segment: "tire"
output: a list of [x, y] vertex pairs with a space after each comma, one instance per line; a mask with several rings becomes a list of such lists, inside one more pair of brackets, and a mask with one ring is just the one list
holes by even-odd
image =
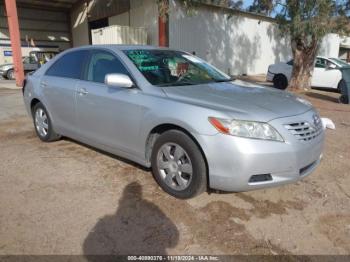
[[344, 79], [341, 79], [338, 84], [337, 87], [337, 92], [341, 94], [342, 93], [342, 89], [345, 84], [345, 88], [346, 86], [346, 81], [345, 83]]
[[33, 107], [32, 112], [34, 126], [36, 133], [40, 140], [44, 142], [51, 142], [60, 139], [60, 135], [57, 134], [53, 129], [51, 120], [48, 113], [46, 109], [41, 102], [39, 102]]
[[281, 90], [285, 90], [287, 88], [288, 84], [288, 80], [285, 75], [281, 74], [278, 74], [274, 76], [273, 81], [274, 87]]
[[339, 83], [338, 86], [338, 90], [341, 95], [340, 94], [339, 102], [343, 104], [349, 104], [349, 96], [347, 84], [345, 81], [345, 80], [342, 79]]
[[339, 102], [343, 104], [349, 104], [349, 96], [341, 95], [339, 99]]
[[184, 199], [191, 198], [207, 190], [207, 169], [205, 161], [201, 151], [195, 142], [188, 136], [184, 133], [178, 130], [170, 130], [161, 134], [155, 142], [152, 152], [151, 159], [152, 171], [154, 178], [162, 189], [169, 194], [177, 198]]
[[6, 78], [10, 80], [14, 80], [15, 78], [14, 74], [14, 70], [13, 69], [9, 69], [11, 70], [8, 70], [6, 74]]

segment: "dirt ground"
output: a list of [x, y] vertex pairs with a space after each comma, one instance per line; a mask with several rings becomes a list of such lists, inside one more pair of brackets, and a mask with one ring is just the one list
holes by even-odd
[[303, 95], [319, 109], [321, 116], [330, 118], [336, 123], [336, 130], [327, 130], [326, 142], [323, 161], [314, 173], [298, 183], [270, 189], [242, 193], [210, 194], [206, 193], [188, 201], [178, 200], [164, 193], [156, 184], [149, 171], [128, 162], [66, 139], [52, 143], [42, 143], [35, 135], [31, 120], [24, 111], [20, 90], [0, 89], [0, 255], [19, 254], [182, 254], [350, 254], [350, 106], [337, 104], [338, 94], [313, 90]]

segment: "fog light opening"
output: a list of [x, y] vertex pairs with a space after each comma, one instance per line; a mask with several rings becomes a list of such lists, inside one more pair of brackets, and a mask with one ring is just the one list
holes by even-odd
[[259, 174], [257, 175], [252, 175], [249, 180], [249, 183], [255, 183], [268, 181], [272, 181], [272, 177], [271, 174]]

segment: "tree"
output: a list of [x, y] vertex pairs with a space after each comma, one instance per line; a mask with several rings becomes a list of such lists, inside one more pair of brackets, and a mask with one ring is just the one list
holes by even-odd
[[274, 0], [255, 0], [249, 8], [249, 11], [257, 12], [269, 15], [275, 15], [281, 33], [290, 37], [292, 52], [294, 60], [292, 74], [288, 87], [295, 90], [302, 89], [309, 89], [311, 84], [311, 78], [314, 67], [314, 62], [322, 40], [325, 35], [329, 33], [344, 33], [348, 31], [348, 19], [346, 16], [349, 5], [348, 1], [322, 0], [286, 0], [282, 1]]
[[[325, 35], [329, 33], [348, 33], [349, 22], [347, 15], [350, 9], [350, 0], [254, 0], [252, 4], [247, 9], [247, 11], [259, 13], [275, 17], [279, 27], [280, 33], [290, 38], [293, 57], [294, 60], [292, 74], [289, 84], [289, 89], [300, 90], [309, 89], [311, 84], [311, 78], [314, 67], [314, 62], [322, 40]], [[219, 6], [224, 6], [233, 9], [242, 9], [243, 1], [237, 0], [180, 0], [189, 11], [196, 5], [203, 2]], [[168, 12], [168, 0], [157, 0], [161, 11], [164, 14]]]

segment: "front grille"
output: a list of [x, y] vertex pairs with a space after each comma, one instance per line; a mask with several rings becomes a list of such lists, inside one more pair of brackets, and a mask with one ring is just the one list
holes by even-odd
[[286, 124], [284, 125], [286, 129], [288, 129], [298, 140], [303, 141], [309, 141], [315, 138], [321, 134], [322, 132], [322, 121], [320, 120], [313, 125], [306, 121]]

